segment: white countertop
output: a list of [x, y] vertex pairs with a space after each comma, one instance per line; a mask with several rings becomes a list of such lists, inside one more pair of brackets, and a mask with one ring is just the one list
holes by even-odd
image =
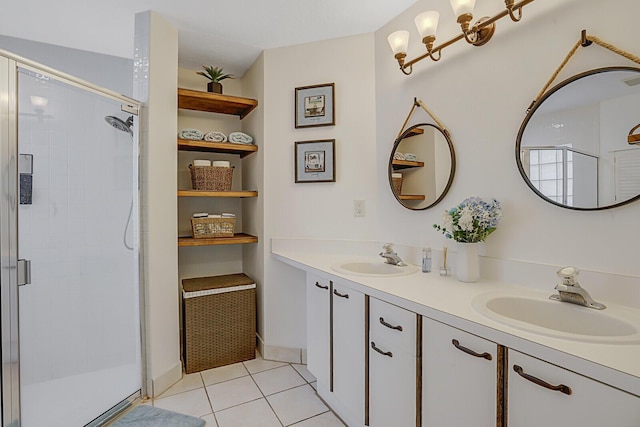
[[299, 240], [292, 248], [280, 243], [272, 245], [272, 254], [276, 259], [296, 268], [333, 280], [337, 278], [356, 290], [485, 338], [508, 347], [534, 356], [630, 392], [640, 396], [640, 344], [607, 344], [560, 339], [521, 330], [493, 320], [479, 313], [472, 305], [473, 299], [488, 292], [504, 292], [510, 295], [534, 296], [546, 298], [552, 293], [520, 286], [515, 286], [495, 281], [481, 280], [476, 283], [463, 283], [450, 276], [442, 277], [437, 270], [427, 273], [418, 272], [410, 275], [389, 277], [351, 275], [337, 272], [331, 266], [344, 261], [381, 261], [379, 257], [359, 257], [340, 250], [325, 252], [314, 250], [304, 251]]

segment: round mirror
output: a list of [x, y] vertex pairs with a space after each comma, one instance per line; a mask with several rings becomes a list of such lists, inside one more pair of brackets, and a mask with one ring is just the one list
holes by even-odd
[[541, 198], [560, 207], [577, 210], [599, 210], [620, 206], [640, 198], [640, 145], [632, 145], [635, 130], [640, 123], [640, 69], [631, 67], [609, 67], [589, 71], [569, 78], [548, 91], [528, 113], [519, 130], [516, 145], [516, 159], [519, 170], [526, 183]]
[[421, 123], [408, 128], [395, 142], [390, 157], [388, 170], [389, 180], [393, 194], [402, 206], [414, 210], [424, 210], [437, 204], [447, 193], [453, 180], [455, 172], [455, 152], [448, 132], [432, 124]]

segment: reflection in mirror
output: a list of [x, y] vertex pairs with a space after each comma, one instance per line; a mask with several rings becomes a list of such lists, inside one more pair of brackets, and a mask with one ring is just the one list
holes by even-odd
[[455, 155], [452, 143], [448, 133], [435, 125], [423, 123], [410, 127], [396, 140], [390, 157], [388, 174], [392, 191], [397, 200], [406, 208], [414, 210], [422, 210], [434, 206], [445, 196], [451, 185], [455, 172]]
[[521, 174], [531, 189], [542, 198], [561, 207], [578, 210], [597, 210], [619, 206], [640, 198], [640, 146], [629, 144], [629, 130], [640, 124], [640, 69], [629, 67], [610, 67], [589, 71], [575, 76], [561, 83], [546, 93], [527, 115], [519, 131], [516, 146], [516, 159]]

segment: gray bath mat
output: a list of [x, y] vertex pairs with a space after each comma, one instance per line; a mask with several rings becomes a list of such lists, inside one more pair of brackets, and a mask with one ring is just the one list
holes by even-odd
[[150, 406], [139, 406], [127, 413], [121, 418], [112, 424], [112, 427], [204, 427], [205, 421], [201, 419]]

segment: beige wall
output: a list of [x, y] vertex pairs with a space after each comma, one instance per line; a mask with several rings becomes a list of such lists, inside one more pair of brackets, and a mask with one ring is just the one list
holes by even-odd
[[178, 312], [178, 288], [176, 216], [176, 148], [177, 72], [178, 32], [174, 27], [153, 11], [136, 14], [136, 32], [137, 64], [148, 64], [148, 68], [140, 66], [134, 70], [134, 97], [144, 103], [140, 120], [141, 190], [141, 237], [143, 244], [143, 275], [145, 311], [144, 348], [147, 373], [147, 394], [158, 395], [181, 378]]
[[[303, 273], [270, 258], [269, 242], [271, 237], [302, 237], [348, 239], [368, 239], [374, 234], [376, 225], [375, 106], [373, 34], [267, 50], [243, 79], [244, 95], [260, 98], [260, 108], [246, 119], [257, 133], [264, 131], [260, 154], [248, 162], [263, 162], [262, 166], [250, 166], [251, 179], [262, 179], [261, 195], [254, 206], [253, 218], [260, 218], [261, 225], [255, 226], [262, 239], [244, 270], [253, 269], [262, 276], [259, 280], [260, 318], [259, 333], [267, 348], [267, 356], [296, 360], [306, 345]], [[294, 141], [336, 139], [336, 183], [294, 184]], [[336, 126], [299, 129], [294, 128], [294, 97], [295, 87], [335, 82]], [[353, 218], [353, 200], [366, 200], [367, 214], [365, 218]]]
[[[640, 4], [633, 0], [606, 2], [595, 0], [566, 0], [550, 3], [535, 2], [525, 8], [523, 20], [517, 24], [504, 19], [499, 22], [495, 38], [482, 48], [463, 45], [444, 51], [440, 62], [423, 61], [415, 65], [413, 75], [405, 76], [399, 71], [386, 40], [388, 34], [402, 27], [412, 31], [411, 49], [420, 50], [418, 38], [413, 21], [414, 16], [433, 5], [433, 1], [422, 0], [376, 33], [377, 138], [378, 170], [384, 170], [388, 148], [414, 97], [422, 99], [449, 129], [456, 149], [458, 168], [451, 191], [437, 207], [421, 213], [408, 212], [395, 202], [382, 174], [378, 175], [379, 220], [381, 224], [395, 223], [396, 227], [381, 227], [375, 238], [438, 248], [450, 243], [431, 228], [433, 223], [440, 223], [442, 211], [470, 196], [495, 197], [504, 204], [504, 221], [483, 246], [482, 251], [492, 257], [558, 265], [575, 265], [579, 268], [640, 277], [640, 265], [637, 261], [637, 243], [640, 239], [640, 228], [635, 225], [640, 214], [640, 203], [600, 212], [578, 212], [556, 207], [543, 201], [526, 186], [517, 169], [514, 152], [516, 137], [526, 109], [579, 38], [582, 28], [619, 48], [639, 54], [637, 39], [629, 29], [635, 27]], [[635, 65], [629, 61], [598, 46], [579, 49], [556, 82], [582, 71], [609, 65]], [[441, 15], [440, 28], [456, 27], [450, 9], [441, 8], [452, 16]], [[553, 286], [555, 278], [549, 276], [549, 285]], [[541, 14], [542, 7], [553, 10]]]

